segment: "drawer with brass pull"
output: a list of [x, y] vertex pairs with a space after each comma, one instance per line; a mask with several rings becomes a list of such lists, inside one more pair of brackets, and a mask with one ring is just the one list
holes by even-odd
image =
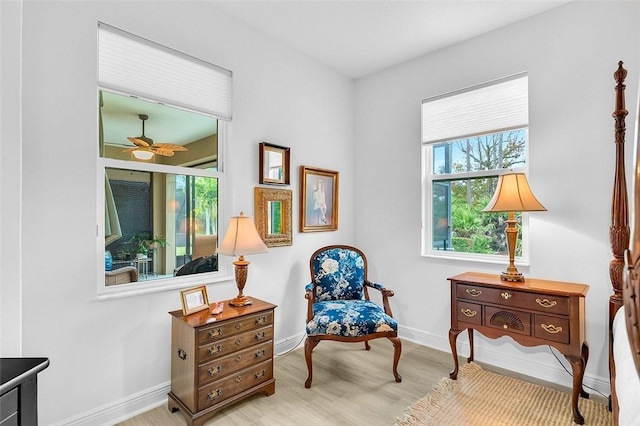
[[533, 336], [562, 343], [569, 343], [569, 323], [568, 319], [548, 316], [540, 315], [535, 315], [534, 320], [534, 325]]
[[480, 325], [482, 322], [482, 305], [478, 304], [474, 304], [463, 301], [458, 301], [456, 314], [458, 315], [458, 320], [461, 321]]
[[240, 393], [246, 389], [260, 384], [273, 377], [272, 361], [265, 361], [258, 364], [236, 372], [219, 381], [214, 382], [199, 389], [198, 410], [203, 410], [211, 406], [234, 396]]
[[516, 308], [539, 311], [553, 314], [568, 315], [569, 298], [564, 296], [558, 296], [547, 294], [534, 293], [512, 289], [506, 289], [486, 287], [467, 283], [458, 283], [456, 289], [456, 295], [458, 299], [497, 304], [501, 304], [508, 302], [509, 306]]
[[233, 321], [228, 321], [221, 324], [215, 324], [198, 330], [198, 344], [200, 345], [215, 341], [249, 330], [266, 326], [273, 323], [273, 312], [265, 312], [259, 314], [248, 316], [244, 318]]
[[200, 362], [206, 362], [214, 358], [217, 358], [245, 348], [254, 344], [271, 340], [273, 336], [273, 327], [263, 327], [263, 328], [251, 330], [223, 339], [218, 340], [211, 344], [205, 345], [198, 348], [199, 358]]
[[273, 346], [271, 341], [269, 341], [231, 354], [198, 366], [198, 382], [200, 387], [213, 381], [218, 380], [223, 377], [249, 366], [271, 358], [273, 354], [272, 350]]

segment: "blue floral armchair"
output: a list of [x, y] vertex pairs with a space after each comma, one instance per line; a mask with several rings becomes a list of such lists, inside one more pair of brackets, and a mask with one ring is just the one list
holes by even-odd
[[[305, 349], [305, 355], [308, 371], [308, 377], [305, 383], [305, 388], [310, 388], [312, 380], [312, 351], [321, 340], [331, 340], [347, 342], [364, 342], [366, 350], [370, 350], [369, 340], [384, 337], [388, 338], [394, 346], [393, 372], [396, 382], [401, 382], [401, 377], [396, 370], [401, 353], [401, 342], [397, 335], [397, 323], [393, 318], [388, 299], [394, 295], [393, 291], [367, 279], [367, 260], [363, 252], [356, 248], [342, 245], [334, 245], [321, 248], [312, 254], [310, 262], [311, 283], [307, 285], [305, 297], [308, 301]], [[384, 309], [369, 300], [369, 288], [381, 291]]]

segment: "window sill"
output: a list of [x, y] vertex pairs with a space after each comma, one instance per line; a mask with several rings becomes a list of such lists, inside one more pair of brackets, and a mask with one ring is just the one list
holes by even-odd
[[205, 274], [200, 273], [190, 276], [163, 279], [146, 282], [140, 282], [123, 284], [108, 286], [101, 285], [98, 289], [96, 299], [100, 301], [142, 295], [192, 287], [195, 286], [212, 284], [227, 281], [234, 281], [233, 275]]
[[[432, 252], [425, 254], [424, 253], [420, 256], [428, 258], [452, 260], [457, 262], [461, 261], [465, 261], [489, 264], [508, 264], [508, 255], [501, 256], [493, 255], [480, 255], [464, 254], [456, 252], [447, 252], [443, 251], [442, 253]], [[530, 259], [520, 258], [516, 258], [514, 264], [520, 266], [530, 266]]]

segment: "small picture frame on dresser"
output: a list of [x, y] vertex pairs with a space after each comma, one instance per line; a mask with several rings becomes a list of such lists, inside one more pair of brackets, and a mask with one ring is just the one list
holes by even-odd
[[190, 314], [204, 310], [209, 308], [208, 296], [207, 294], [206, 285], [197, 287], [181, 291], [181, 297], [182, 311], [184, 316], [190, 315]]

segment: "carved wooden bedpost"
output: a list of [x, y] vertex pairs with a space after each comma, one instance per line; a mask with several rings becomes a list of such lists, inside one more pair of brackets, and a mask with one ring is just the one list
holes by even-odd
[[615, 133], [616, 159], [611, 212], [610, 241], [613, 257], [609, 266], [610, 278], [614, 294], [609, 298], [609, 366], [611, 391], [613, 396], [610, 400], [610, 406], [613, 410], [614, 416], [614, 424], [617, 424], [617, 399], [615, 395], [615, 365], [613, 361], [613, 338], [612, 329], [614, 317], [619, 308], [623, 305], [622, 287], [625, 263], [624, 254], [629, 247], [630, 235], [627, 190], [625, 172], [625, 160], [624, 156], [626, 124], [625, 120], [628, 113], [625, 107], [625, 80], [627, 73], [621, 60], [614, 75], [615, 82], [616, 100], [615, 110], [613, 114]]
[[615, 313], [622, 304], [622, 288], [625, 250], [629, 248], [630, 232], [629, 223], [627, 190], [625, 172], [625, 136], [626, 128], [625, 119], [628, 113], [625, 107], [625, 86], [624, 82], [628, 72], [624, 68], [621, 60], [614, 75], [616, 83], [615, 89], [616, 93], [616, 106], [613, 116], [615, 123], [615, 135], [616, 161], [612, 199], [610, 235], [610, 243], [613, 255], [609, 268], [611, 281], [614, 293], [610, 298], [610, 327]]

